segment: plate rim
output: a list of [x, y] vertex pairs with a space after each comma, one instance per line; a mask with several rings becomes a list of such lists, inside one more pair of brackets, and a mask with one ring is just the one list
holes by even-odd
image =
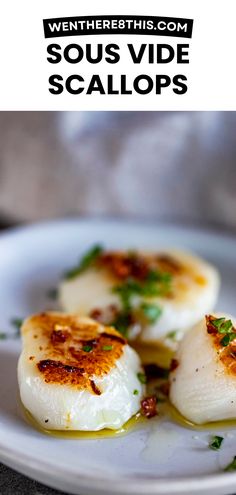
[[134, 225], [135, 227], [146, 228], [154, 227], [155, 228], [181, 229], [192, 232], [197, 231], [203, 234], [215, 236], [220, 236], [223, 238], [236, 241], [236, 230], [234, 231], [216, 224], [202, 225], [198, 222], [191, 222], [183, 219], [178, 221], [167, 219], [157, 219], [141, 217], [128, 217], [116, 216], [88, 215], [83, 215], [79, 216], [57, 217], [58, 218], [44, 219], [20, 224], [7, 227], [0, 230], [0, 240], [9, 237], [26, 233], [32, 230], [36, 230], [39, 228], [52, 227], [57, 226], [62, 223], [73, 224], [100, 224]]
[[[20, 468], [27, 467], [26, 471], [32, 473], [30, 477], [35, 476], [35, 472], [47, 476], [49, 480], [57, 479], [57, 487], [61, 486], [58, 483], [62, 482], [68, 484], [68, 488], [82, 488], [100, 490], [105, 494], [117, 494], [122, 493], [127, 494], [138, 494], [142, 495], [151, 494], [170, 494], [195, 493], [200, 491], [213, 489], [215, 493], [216, 488], [230, 489], [231, 487], [235, 487], [236, 479], [236, 473], [218, 473], [210, 475], [209, 474], [191, 477], [171, 478], [171, 481], [164, 478], [154, 479], [129, 477], [125, 478], [105, 477], [90, 477], [82, 472], [77, 471], [75, 476], [74, 470], [67, 469], [63, 470], [60, 465], [60, 470], [57, 470], [54, 463], [45, 462], [41, 458], [39, 466], [38, 460], [30, 455], [21, 453], [21, 457], [17, 457], [17, 451], [6, 447], [2, 448], [0, 442], [0, 456], [4, 458], [5, 463], [21, 472]], [[56, 485], [51, 480], [51, 487]], [[39, 481], [43, 482], [41, 476]]]

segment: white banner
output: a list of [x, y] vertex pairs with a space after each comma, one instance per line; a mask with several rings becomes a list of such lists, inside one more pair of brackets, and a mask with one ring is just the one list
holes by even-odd
[[1, 4], [0, 57], [1, 67], [0, 90], [0, 110], [236, 110], [235, 83], [236, 68], [235, 55], [235, 0], [220, 2], [216, 0], [193, 0], [127, 1], [90, 0], [86, 2], [54, 0], [33, 2], [29, 0], [9, 1]]

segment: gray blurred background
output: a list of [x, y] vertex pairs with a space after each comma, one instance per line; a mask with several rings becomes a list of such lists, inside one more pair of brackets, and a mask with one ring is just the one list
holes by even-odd
[[164, 221], [175, 221], [217, 226], [236, 230], [236, 112], [5, 112], [0, 112], [0, 222], [8, 224], [71, 215], [101, 215], [146, 218]]

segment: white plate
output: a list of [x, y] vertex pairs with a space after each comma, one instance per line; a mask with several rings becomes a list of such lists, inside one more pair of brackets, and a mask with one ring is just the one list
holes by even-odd
[[[43, 435], [24, 422], [17, 399], [16, 365], [21, 343], [15, 339], [0, 341], [0, 460], [15, 469], [42, 482], [59, 489], [80, 495], [107, 494], [181, 494], [185, 493], [218, 494], [232, 494], [236, 488], [236, 473], [223, 473], [223, 469], [236, 453], [236, 431], [221, 430], [225, 440], [220, 452], [212, 452], [208, 447], [208, 441], [212, 431], [195, 432], [167, 421], [161, 423], [154, 419], [142, 425], [138, 429], [123, 437], [94, 440], [65, 440]], [[192, 249], [217, 265], [222, 275], [222, 288], [218, 308], [236, 314], [236, 238], [183, 227], [130, 223], [111, 221], [72, 220], [47, 223], [9, 231], [0, 237], [0, 273], [1, 295], [0, 300], [1, 330], [11, 331], [10, 319], [15, 316], [23, 317], [28, 314], [50, 308], [51, 304], [46, 294], [48, 289], [56, 285], [61, 273], [75, 262], [83, 251], [98, 241], [108, 247], [150, 248], [179, 247]]]

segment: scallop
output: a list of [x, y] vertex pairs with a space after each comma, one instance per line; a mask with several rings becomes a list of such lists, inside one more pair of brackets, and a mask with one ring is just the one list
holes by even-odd
[[42, 427], [52, 430], [72, 430], [95, 431], [107, 428], [116, 430], [120, 428], [134, 415], [139, 411], [141, 401], [145, 392], [145, 385], [140, 380], [142, 369], [138, 355], [127, 343], [126, 339], [117, 332], [114, 328], [105, 326], [87, 317], [54, 312], [33, 315], [25, 321], [21, 330], [23, 342], [23, 349], [18, 364], [18, 378], [21, 400], [24, 406]]
[[[211, 264], [192, 254], [183, 251], [169, 250], [164, 252], [150, 253], [138, 251], [132, 252], [103, 252], [86, 268], [70, 274], [69, 278], [62, 281], [59, 288], [59, 296], [61, 305], [64, 310], [90, 315], [103, 321], [116, 324], [124, 320], [124, 312], [126, 317], [127, 336], [131, 339], [135, 339], [147, 344], [156, 345], [162, 344], [173, 349], [177, 348], [177, 343], [188, 329], [198, 322], [207, 313], [212, 311], [217, 299], [220, 284], [218, 271]], [[129, 305], [129, 315], [125, 306], [125, 289]]]
[[173, 370], [170, 376], [170, 400], [178, 411], [186, 418], [193, 423], [200, 424], [236, 418], [236, 319], [230, 315], [220, 314], [207, 316], [188, 333], [181, 342], [173, 363]]

